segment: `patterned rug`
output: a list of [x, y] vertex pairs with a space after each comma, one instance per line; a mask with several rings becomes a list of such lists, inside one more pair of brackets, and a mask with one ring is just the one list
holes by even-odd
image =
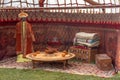
[[[113, 77], [115, 73], [115, 70], [113, 69], [109, 71], [103, 71], [97, 68], [98, 67], [94, 64], [84, 63], [79, 62], [75, 62], [69, 61], [69, 64], [66, 69], [63, 69], [63, 64], [57, 63], [42, 63], [34, 65], [36, 66], [36, 69], [41, 69], [51, 71], [58, 72], [62, 72], [74, 74], [87, 75], [92, 75], [101, 77], [110, 78], [108, 77]], [[9, 68], [24, 69], [32, 69], [33, 65], [32, 67], [32, 62], [28, 62], [18, 63], [17, 64], [16, 59], [15, 57], [13, 58], [5, 59], [1, 61], [0, 62], [0, 68]]]

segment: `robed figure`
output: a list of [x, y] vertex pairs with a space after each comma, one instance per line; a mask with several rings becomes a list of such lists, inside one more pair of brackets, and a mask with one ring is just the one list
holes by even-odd
[[26, 21], [26, 16], [27, 18], [28, 14], [22, 11], [19, 15], [18, 13], [18, 17], [21, 18], [21, 21], [16, 24], [16, 48], [17, 58], [17, 62], [23, 62], [28, 61], [25, 57], [26, 55], [33, 52], [33, 41], [35, 41], [34, 34], [33, 33], [31, 24]]

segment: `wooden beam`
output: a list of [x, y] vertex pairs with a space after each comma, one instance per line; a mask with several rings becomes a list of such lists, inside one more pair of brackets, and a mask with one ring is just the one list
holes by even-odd
[[9, 9], [13, 10], [11, 9], [16, 10], [24, 10], [22, 9], [27, 10], [33, 10], [46, 9], [85, 9], [89, 8], [92, 9], [96, 8], [97, 9], [102, 8], [100, 9], [105, 8], [120, 8], [120, 5], [94, 5], [92, 6], [86, 6], [72, 7], [46, 7], [32, 8], [0, 8], [0, 10], [11, 10]]
[[[85, 0], [83, 1], [87, 2], [92, 5], [103, 5], [99, 3], [92, 0]], [[102, 9], [103, 13], [105, 13], [105, 9], [103, 7]]]
[[101, 5], [101, 4], [92, 0], [85, 0], [83, 1], [87, 2], [92, 5]]

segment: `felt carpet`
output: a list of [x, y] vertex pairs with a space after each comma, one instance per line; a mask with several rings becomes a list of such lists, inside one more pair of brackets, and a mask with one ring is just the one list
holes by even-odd
[[[38, 63], [40, 64], [36, 63], [35, 66], [36, 68], [34, 69], [41, 69], [51, 71], [58, 72], [62, 72], [74, 74], [85, 75], [92, 75], [102, 77], [108, 78], [111, 77], [113, 77], [115, 73], [114, 67], [112, 70], [107, 71], [103, 71], [98, 68], [97, 67], [96, 65], [91, 63], [87, 63], [77, 62], [69, 61], [69, 65], [65, 68], [67, 69], [63, 69], [63, 64], [59, 63]], [[0, 68], [9, 68], [24, 69], [32, 69], [33, 67], [32, 62], [22, 62], [20, 63], [16, 62], [16, 57], [12, 57], [14, 58], [8, 58], [0, 61]]]

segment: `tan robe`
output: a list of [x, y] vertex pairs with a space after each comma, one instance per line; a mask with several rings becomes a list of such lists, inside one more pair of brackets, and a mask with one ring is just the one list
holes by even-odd
[[28, 22], [24, 21], [23, 22], [21, 21], [17, 23], [16, 28], [16, 48], [17, 54], [18, 54], [22, 53], [24, 57], [26, 54], [32, 53], [30, 52], [33, 52], [33, 43], [32, 45], [33, 41], [35, 41], [34, 35], [32, 29], [32, 27]]

